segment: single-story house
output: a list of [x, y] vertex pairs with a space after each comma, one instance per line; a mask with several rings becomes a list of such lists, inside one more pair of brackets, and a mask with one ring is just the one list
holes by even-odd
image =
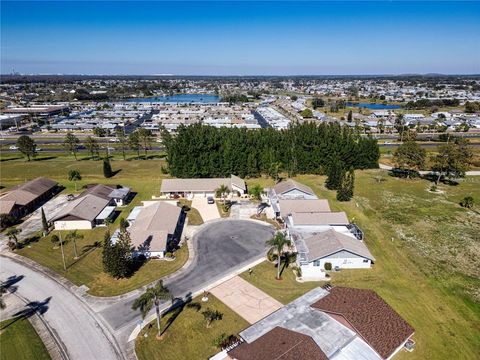
[[13, 188], [0, 197], [0, 214], [8, 214], [16, 218], [20, 218], [32, 212], [50, 199], [61, 190], [56, 181], [43, 177], [39, 177]]
[[314, 212], [331, 212], [329, 205], [328, 200], [324, 199], [278, 199], [278, 202], [272, 203], [272, 207], [276, 218], [285, 218], [294, 213], [301, 212], [313, 213]]
[[286, 221], [287, 227], [292, 228], [303, 229], [322, 228], [332, 226], [346, 226], [350, 223], [345, 212], [293, 212], [286, 217]]
[[297, 250], [300, 254], [297, 258], [302, 274], [302, 278], [307, 279], [315, 279], [324, 278], [325, 274], [325, 264], [330, 262], [332, 270], [337, 267], [340, 269], [353, 269], [370, 268], [375, 259], [366, 246], [363, 241], [358, 240], [354, 235], [348, 232], [340, 232], [331, 228], [328, 230], [319, 232], [296, 239], [295, 244], [299, 244]]
[[112, 218], [115, 212], [116, 202], [110, 195], [116, 188], [111, 186], [99, 184], [90, 187], [73, 200], [60, 211], [52, 220], [56, 230], [60, 230], [91, 229], [98, 225], [104, 224], [106, 220]]
[[247, 193], [247, 188], [244, 180], [232, 174], [229, 178], [202, 178], [180, 179], [166, 179], [162, 180], [160, 191], [162, 195], [169, 197], [177, 195], [184, 197], [203, 196], [201, 197], [215, 196], [215, 193], [218, 188], [223, 185], [227, 186], [231, 192], [237, 192], [242, 195]]
[[135, 248], [135, 255], [141, 254], [147, 257], [158, 257], [163, 258], [167, 252], [174, 248], [180, 241], [184, 217], [181, 207], [169, 203], [165, 201], [158, 201], [144, 206], [136, 211], [135, 217], [128, 229], [131, 237], [132, 244]]
[[235, 360], [258, 360], [271, 359], [284, 360], [297, 359], [370, 360], [391, 359], [405, 344], [415, 331], [400, 315], [372, 290], [338, 287], [333, 287], [328, 290], [321, 288], [314, 289], [254, 324], [240, 333], [240, 340], [224, 351], [224, 358]]
[[317, 197], [311, 188], [292, 179], [288, 179], [288, 180], [280, 182], [273, 187], [269, 189], [268, 194], [272, 207], [273, 204], [278, 202], [279, 199], [317, 199]]

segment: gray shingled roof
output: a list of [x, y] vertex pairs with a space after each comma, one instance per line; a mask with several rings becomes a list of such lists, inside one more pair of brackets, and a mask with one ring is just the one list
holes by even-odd
[[283, 216], [296, 212], [330, 212], [328, 200], [324, 199], [313, 199], [309, 200], [299, 199], [280, 199], [279, 204], [280, 210]]
[[315, 194], [311, 188], [292, 179], [288, 179], [288, 180], [281, 182], [277, 184], [273, 187], [277, 195], [280, 195], [295, 189], [297, 189], [307, 194], [315, 196]]
[[163, 201], [158, 201], [158, 202], [142, 208], [138, 214], [133, 224], [129, 229], [133, 246], [137, 247], [144, 245], [147, 240], [148, 242], [149, 251], [164, 251], [167, 244], [168, 235], [174, 235], [181, 212], [181, 208]]
[[246, 186], [244, 181], [240, 178], [233, 175], [229, 178], [199, 178], [177, 179], [166, 179], [162, 180], [160, 192], [162, 193], [177, 192], [213, 192], [217, 189], [222, 185], [226, 186], [232, 191], [232, 184], [246, 191]]
[[316, 234], [303, 240], [308, 249], [308, 257], [309, 261], [319, 259], [338, 252], [344, 250], [371, 260], [376, 261], [363, 242], [358, 240], [355, 238], [338, 232], [332, 229]]
[[345, 225], [349, 224], [348, 218], [345, 212], [292, 212], [293, 226], [310, 225]]

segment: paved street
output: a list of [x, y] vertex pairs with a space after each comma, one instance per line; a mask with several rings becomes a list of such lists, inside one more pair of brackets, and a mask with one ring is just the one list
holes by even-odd
[[[164, 282], [176, 297], [182, 297], [203, 289], [210, 284], [239, 268], [240, 268], [265, 255], [266, 250], [265, 241], [273, 235], [273, 228], [251, 221], [233, 220], [220, 220], [206, 225], [194, 237], [194, 245], [196, 249], [195, 259], [188, 270]], [[119, 301], [99, 312], [115, 331], [122, 331], [122, 337], [127, 331], [120, 330], [125, 326], [130, 332], [140, 319], [140, 314], [130, 310], [135, 297], [131, 296]]]
[[105, 360], [122, 358], [120, 351], [114, 341], [109, 339], [109, 334], [101, 325], [95, 315], [87, 308], [85, 304], [60, 284], [41, 273], [32, 270], [10, 259], [1, 257], [0, 279], [4, 281], [11, 276], [23, 276], [23, 278], [15, 284], [17, 293], [30, 301], [36, 301], [42, 303], [45, 310], [43, 317], [48, 324], [57, 333], [68, 352], [69, 358], [81, 360], [90, 359], [100, 359]]

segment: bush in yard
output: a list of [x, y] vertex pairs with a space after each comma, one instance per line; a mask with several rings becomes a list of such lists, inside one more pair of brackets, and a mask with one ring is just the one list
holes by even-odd
[[271, 248], [267, 253], [267, 260], [270, 262], [275, 262], [278, 258], [278, 257], [273, 248]]
[[202, 312], [202, 314], [206, 322], [206, 327], [210, 329], [211, 325], [214, 321], [221, 320], [222, 320], [223, 316], [223, 313], [222, 313], [217, 310], [208, 309]]
[[330, 262], [326, 262], [324, 265], [324, 269], [328, 271], [332, 270], [332, 264]]
[[58, 247], [58, 245], [60, 242], [60, 241], [59, 237], [56, 234], [52, 235], [52, 236], [50, 240], [54, 247], [54, 249]]
[[113, 172], [111, 166], [110, 161], [108, 157], [105, 157], [103, 160], [103, 173], [105, 178], [109, 178], [113, 176]]
[[465, 208], [471, 209], [474, 205], [474, 200], [472, 196], [468, 196], [464, 198], [463, 198], [461, 202], [460, 203], [461, 206]]
[[4, 214], [0, 214], [0, 229], [7, 228], [14, 225], [16, 221], [15, 217], [12, 216], [8, 214], [2, 213]]

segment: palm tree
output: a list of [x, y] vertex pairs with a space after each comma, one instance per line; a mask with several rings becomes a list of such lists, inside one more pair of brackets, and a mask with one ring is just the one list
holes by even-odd
[[132, 309], [135, 310], [140, 309], [142, 316], [143, 320], [151, 309], [153, 305], [155, 305], [157, 325], [158, 332], [157, 335], [157, 339], [161, 339], [161, 319], [160, 304], [161, 300], [166, 300], [171, 298], [171, 294], [167, 287], [164, 286], [162, 280], [159, 280], [154, 287], [150, 287], [138, 298], [133, 302]]
[[9, 242], [13, 242], [16, 249], [18, 246], [18, 239], [17, 235], [21, 232], [21, 229], [12, 227], [7, 230], [6, 234], [9, 240]]
[[65, 239], [68, 241], [73, 240], [74, 250], [75, 259], [78, 259], [76, 241], [79, 240], [83, 239], [84, 236], [80, 234], [75, 230], [66, 235]]
[[208, 309], [202, 312], [202, 314], [203, 315], [206, 322], [206, 327], [209, 328], [211, 327], [211, 324], [213, 321], [220, 320], [223, 318], [223, 314], [217, 310], [214, 310]]
[[217, 195], [219, 194], [223, 201], [224, 206], [225, 205], [225, 201], [226, 195], [230, 193], [230, 189], [224, 184], [221, 184], [216, 190]]
[[277, 261], [277, 275], [276, 279], [279, 280], [281, 279], [280, 275], [281, 265], [281, 258], [284, 251], [285, 246], [290, 247], [291, 245], [291, 241], [286, 237], [285, 233], [281, 232], [277, 232], [274, 237], [269, 240], [267, 240], [266, 244], [276, 251], [278, 256]]

